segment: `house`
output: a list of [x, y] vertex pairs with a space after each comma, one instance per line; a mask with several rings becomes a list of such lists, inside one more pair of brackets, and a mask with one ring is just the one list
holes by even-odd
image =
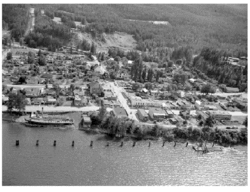
[[128, 117], [128, 115], [126, 111], [123, 107], [117, 106], [119, 107], [115, 107], [113, 110], [112, 112], [111, 110], [111, 114], [114, 115], [114, 116], [119, 118], [124, 117]]
[[116, 101], [117, 99], [117, 95], [116, 97], [114, 93], [113, 95], [113, 93], [108, 91], [104, 91], [104, 98], [107, 100], [112, 100]]
[[9, 99], [7, 96], [3, 95], [2, 96], [2, 104], [5, 105], [6, 105]]
[[205, 104], [204, 107], [205, 110], [218, 110], [216, 106], [214, 105], [209, 104]]
[[74, 98], [74, 105], [77, 106], [81, 106], [82, 104], [81, 100], [82, 102], [82, 99], [78, 96], [80, 95], [75, 95]]
[[116, 107], [121, 105], [116, 101], [108, 100], [107, 100], [102, 99], [101, 102], [102, 106], [111, 108]]
[[196, 111], [197, 117], [198, 117], [202, 120], [204, 121], [205, 120], [209, 117], [207, 114], [202, 111]]
[[34, 105], [43, 105], [45, 103], [43, 98], [35, 98], [31, 100], [31, 104]]
[[211, 116], [215, 119], [220, 120], [231, 120], [232, 115], [226, 111], [211, 111], [209, 112]]
[[26, 93], [26, 97], [36, 97], [40, 95], [41, 94], [41, 90], [38, 88], [26, 88], [24, 89]]
[[226, 92], [229, 93], [238, 93], [239, 92], [239, 88], [231, 87], [226, 87]]
[[100, 95], [103, 91], [102, 87], [99, 82], [92, 82], [90, 83], [89, 84], [89, 89], [91, 94], [93, 94]]
[[243, 100], [245, 99], [238, 98], [233, 100], [236, 104], [236, 107], [243, 111], [247, 111], [248, 110], [248, 106], [247, 101]]
[[148, 115], [146, 111], [142, 109], [138, 109], [137, 112], [138, 118], [142, 121], [148, 121]]
[[149, 111], [149, 117], [153, 120], [161, 120], [165, 118], [166, 117], [166, 113], [163, 109], [157, 108], [150, 108]]
[[82, 115], [82, 127], [85, 128], [90, 128], [92, 123], [92, 122], [90, 118], [91, 117], [85, 116], [87, 115]]
[[51, 96], [47, 96], [45, 99], [45, 103], [48, 105], [55, 105], [56, 103], [56, 99]]
[[29, 98], [25, 98], [26, 102], [27, 105], [31, 105], [31, 99]]
[[166, 116], [169, 118], [173, 118], [174, 117], [174, 113], [170, 110], [165, 110], [166, 112]]

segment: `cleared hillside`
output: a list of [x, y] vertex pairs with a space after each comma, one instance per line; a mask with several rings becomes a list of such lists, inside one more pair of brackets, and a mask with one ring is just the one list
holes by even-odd
[[136, 45], [136, 40], [132, 37], [134, 36], [124, 33], [120, 32], [116, 32], [113, 34], [108, 34], [104, 33], [103, 35], [105, 39], [105, 42], [101, 41], [102, 40], [93, 39], [91, 35], [87, 33], [79, 33], [81, 32], [77, 33], [73, 39], [73, 44], [76, 45], [79, 43], [79, 39], [81, 42], [84, 38], [86, 40], [91, 44], [93, 41], [97, 46], [97, 51], [106, 52], [107, 52], [109, 47], [117, 47], [125, 51], [135, 49]]

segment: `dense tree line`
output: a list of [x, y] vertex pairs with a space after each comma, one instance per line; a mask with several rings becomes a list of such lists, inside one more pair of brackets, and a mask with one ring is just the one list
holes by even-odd
[[24, 34], [28, 24], [28, 6], [24, 4], [3, 4], [2, 7], [2, 14], [3, 28], [10, 30], [11, 30], [11, 35], [16, 41], [20, 41], [19, 40]]
[[205, 78], [208, 77], [217, 80], [219, 84], [225, 84], [228, 86], [235, 87], [239, 87], [240, 91], [244, 91], [247, 87], [247, 66], [243, 67], [244, 68], [237, 66], [232, 65], [227, 61], [228, 55], [228, 53], [209, 48], [204, 48], [199, 55], [194, 59], [192, 67], [196, 69], [196, 72], [201, 72], [205, 74]]
[[29, 47], [35, 48], [40, 46], [45, 47], [47, 47], [50, 51], [54, 51], [58, 48], [60, 48], [63, 44], [68, 42], [70, 40], [71, 36], [70, 32], [70, 28], [64, 25], [57, 24], [47, 17], [42, 16], [38, 16], [36, 19], [36, 23], [35, 27], [34, 32], [29, 33], [24, 39], [26, 43]]
[[195, 142], [203, 142], [207, 141], [216, 143], [220, 145], [227, 145], [225, 146], [232, 145], [241, 144], [246, 145], [248, 140], [247, 133], [247, 129], [242, 129], [238, 132], [230, 132], [226, 130], [215, 129], [211, 129], [213, 122], [212, 118], [208, 117], [205, 122], [202, 128], [193, 128], [191, 127], [187, 128], [183, 128], [179, 127], [172, 129], [165, 129], [158, 125], [157, 124], [153, 125], [145, 125], [136, 123], [128, 118], [119, 118], [112, 116], [108, 115], [105, 108], [101, 108], [100, 113], [91, 116], [92, 121], [96, 127], [97, 124], [100, 129], [104, 130], [108, 134], [115, 137], [119, 137], [132, 136], [140, 139], [157, 138], [162, 137], [166, 141], [171, 141], [181, 139], [187, 140]]

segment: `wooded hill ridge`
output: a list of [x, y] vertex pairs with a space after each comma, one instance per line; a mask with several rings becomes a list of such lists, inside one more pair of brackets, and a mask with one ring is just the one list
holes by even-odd
[[[161, 5], [145, 4], [110, 4], [98, 4], [94, 5], [84, 4], [79, 5], [75, 4], [62, 4], [52, 4], [48, 5], [44, 4], [36, 4], [32, 5], [3, 5], [3, 24], [7, 23], [12, 30], [14, 28], [10, 23], [10, 18], [17, 16], [21, 19], [26, 15], [18, 12], [16, 6], [21, 6], [23, 11], [24, 8], [34, 7], [36, 16], [39, 14], [39, 10], [43, 9], [46, 15], [52, 18], [61, 15], [64, 21], [63, 23], [68, 27], [74, 27], [74, 21], [78, 21], [89, 24], [86, 31], [98, 34], [104, 33], [112, 33], [115, 31], [125, 32], [133, 35], [138, 44], [137, 49], [141, 51], [151, 50], [156, 47], [167, 47], [190, 46], [198, 53], [204, 47], [209, 47], [226, 50], [234, 55], [246, 55], [247, 49], [247, 5], [229, 5], [225, 4], [211, 5], [192, 5], [184, 4], [175, 5], [173, 4], [169, 5], [165, 4]], [[169, 25], [154, 25], [156, 24], [141, 21], [167, 21]], [[11, 10], [10, 6], [14, 6], [15, 14]], [[132, 21], [128, 19], [136, 20], [140, 21]]]

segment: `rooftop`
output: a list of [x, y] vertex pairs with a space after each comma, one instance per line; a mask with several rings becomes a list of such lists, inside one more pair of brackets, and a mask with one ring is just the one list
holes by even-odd
[[128, 116], [126, 110], [123, 108], [119, 106], [118, 106], [113, 109], [115, 110], [113, 110], [116, 116]]

